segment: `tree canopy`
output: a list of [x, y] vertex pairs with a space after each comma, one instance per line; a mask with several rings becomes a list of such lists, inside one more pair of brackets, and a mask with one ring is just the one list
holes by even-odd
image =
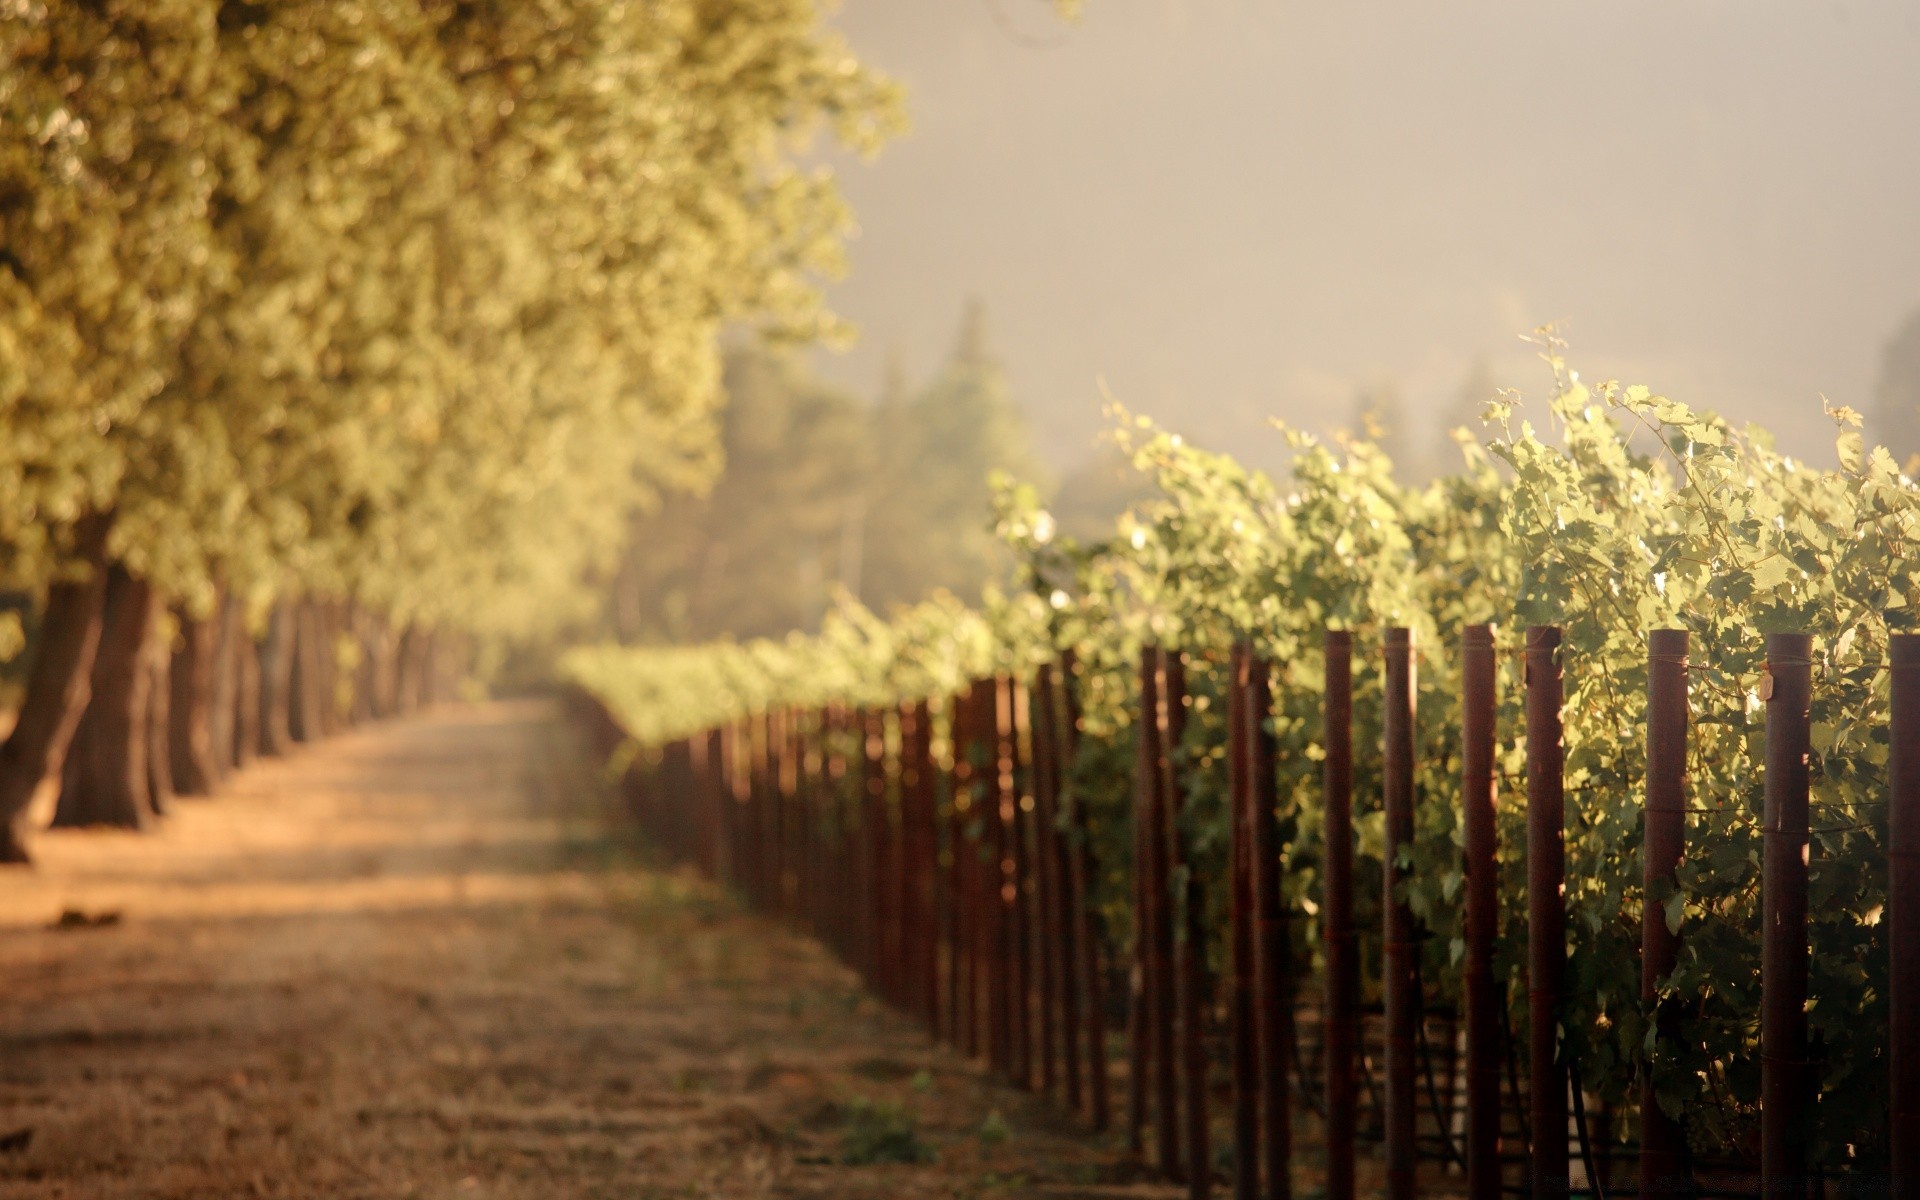
[[829, 328], [814, 282], [835, 267], [848, 219], [829, 175], [795, 165], [810, 132], [825, 122], [844, 143], [869, 150], [900, 123], [895, 93], [822, 29], [813, 0], [599, 2], [145, 0], [103, 4], [11, 5], [0, 22], [0, 336], [0, 567], [16, 586], [46, 580], [74, 523], [91, 512], [113, 514], [112, 554], [174, 597], [206, 597], [217, 579], [261, 594], [302, 589], [363, 598], [406, 616], [473, 629], [520, 629], [583, 611], [587, 575], [616, 552], [629, 508], [654, 492], [695, 482], [713, 469], [719, 329], [744, 318], [807, 334]]

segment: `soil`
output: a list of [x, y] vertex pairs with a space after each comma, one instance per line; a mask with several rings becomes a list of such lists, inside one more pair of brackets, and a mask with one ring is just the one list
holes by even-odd
[[[215, 801], [182, 801], [156, 834], [58, 832], [34, 840], [39, 867], [0, 876], [0, 1198], [371, 1197], [497, 1198], [1174, 1196], [1172, 1189], [1137, 1181], [1113, 1138], [1097, 1139], [1056, 1107], [995, 1084], [860, 991], [852, 975], [815, 943], [751, 913], [690, 871], [654, 861], [610, 832], [600, 777], [545, 703], [503, 701], [363, 729], [238, 774]], [[873, 1155], [873, 1145], [938, 1155], [933, 1164], [842, 1162]]]

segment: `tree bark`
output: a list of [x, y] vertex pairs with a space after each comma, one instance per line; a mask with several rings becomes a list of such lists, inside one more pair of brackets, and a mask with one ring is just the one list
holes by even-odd
[[236, 604], [231, 614], [234, 691], [232, 727], [228, 744], [231, 764], [237, 769], [248, 765], [259, 754], [261, 743], [263, 693], [261, 665], [257, 645], [246, 625], [243, 613]]
[[422, 640], [420, 676], [420, 703], [423, 708], [431, 707], [441, 702], [442, 682], [443, 640], [436, 631], [428, 631]]
[[374, 708], [377, 674], [377, 662], [374, 651], [377, 632], [375, 615], [361, 608], [356, 601], [348, 606], [348, 626], [356, 652], [349, 723], [353, 725], [365, 724], [376, 716]]
[[401, 634], [396, 653], [394, 693], [395, 697], [394, 712], [398, 715], [408, 715], [420, 708], [422, 700], [421, 668], [423, 633], [419, 627], [409, 624]]
[[342, 607], [337, 601], [323, 601], [315, 605], [315, 651], [318, 691], [316, 698], [320, 732], [323, 737], [330, 737], [342, 732], [345, 726], [340, 703], [339, 636], [342, 624]]
[[153, 588], [116, 563], [109, 569], [98, 647], [93, 666], [91, 695], [69, 754], [53, 825], [57, 827], [110, 826], [141, 830], [149, 825], [153, 814], [147, 776], [148, 710], [151, 674], [147, 656], [155, 609]]
[[211, 619], [212, 665], [207, 719], [208, 751], [217, 781], [235, 765], [236, 732], [235, 728], [239, 691], [237, 643], [241, 634], [237, 617], [237, 606], [231, 597], [223, 596]]
[[54, 583], [48, 590], [38, 643], [17, 722], [0, 751], [0, 863], [29, 862], [18, 822], [42, 783], [60, 775], [69, 746], [88, 701], [91, 675], [99, 640], [106, 583], [105, 548], [111, 517], [91, 516], [76, 526], [74, 551], [80, 573], [76, 579]]
[[289, 728], [292, 738], [298, 743], [315, 743], [324, 736], [322, 693], [324, 689], [321, 656], [320, 616], [317, 605], [310, 601], [300, 601], [293, 609], [293, 644], [289, 716]]
[[157, 632], [149, 640], [145, 658], [148, 678], [148, 696], [144, 720], [146, 744], [146, 775], [152, 812], [163, 817], [170, 811], [175, 795], [171, 757], [172, 724], [171, 679], [174, 662], [174, 651]]
[[286, 754], [292, 747], [291, 716], [294, 664], [294, 609], [292, 603], [281, 601], [272, 611], [265, 634], [258, 646], [259, 688], [258, 749], [262, 755], [277, 756]]
[[397, 713], [397, 640], [392, 629], [390, 620], [384, 612], [373, 615], [369, 649], [371, 667], [370, 706], [374, 719], [390, 718]]
[[220, 609], [217, 605], [212, 616], [198, 619], [182, 609], [176, 611], [180, 638], [171, 656], [169, 695], [167, 701], [169, 723], [168, 756], [172, 789], [184, 796], [210, 796], [219, 784], [221, 764], [215, 760], [212, 716], [218, 658]]

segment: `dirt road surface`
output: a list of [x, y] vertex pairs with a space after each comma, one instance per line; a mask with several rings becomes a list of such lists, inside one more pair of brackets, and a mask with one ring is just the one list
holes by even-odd
[[[218, 799], [181, 801], [157, 834], [61, 833], [38, 838], [39, 867], [0, 875], [0, 1198], [396, 1197], [499, 1198], [1169, 1196], [1169, 1190], [1130, 1182], [1115, 1146], [937, 1048], [858, 990], [852, 977], [812, 942], [745, 912], [708, 884], [609, 838], [598, 779], [548, 705], [519, 701], [467, 707], [361, 730], [238, 775]], [[844, 1162], [901, 1151], [938, 1155], [932, 1164]]]

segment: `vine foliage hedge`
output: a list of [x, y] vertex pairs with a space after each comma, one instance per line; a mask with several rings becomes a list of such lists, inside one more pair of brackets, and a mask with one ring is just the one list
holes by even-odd
[[[699, 647], [581, 649], [566, 662], [571, 678], [604, 700], [639, 744], [659, 744], [774, 706], [883, 703], [954, 695], [968, 678], [1076, 654], [1084, 727], [1071, 784], [1102, 856], [1101, 905], [1117, 942], [1128, 937], [1134, 663], [1149, 642], [1187, 650], [1192, 697], [1185, 746], [1190, 854], [1207, 880], [1224, 879], [1230, 825], [1225, 792], [1225, 659], [1232, 640], [1247, 635], [1276, 666], [1273, 709], [1289, 902], [1310, 917], [1319, 888], [1322, 632], [1342, 627], [1373, 649], [1389, 625], [1413, 629], [1418, 659], [1418, 820], [1406, 896], [1425, 930], [1423, 973], [1430, 1001], [1456, 1001], [1462, 949], [1458, 630], [1493, 621], [1511, 651], [1528, 623], [1564, 627], [1569, 989], [1559, 1030], [1589, 1092], [1629, 1113], [1637, 1073], [1651, 1070], [1663, 1107], [1684, 1118], [1696, 1150], [1715, 1155], [1750, 1151], [1757, 1128], [1764, 635], [1800, 631], [1814, 635], [1810, 1023], [1822, 1093], [1814, 1158], [1833, 1167], [1878, 1159], [1885, 1122], [1888, 635], [1915, 627], [1920, 581], [1913, 545], [1920, 493], [1883, 449], [1864, 447], [1855, 413], [1835, 408], [1839, 469], [1818, 469], [1779, 451], [1770, 437], [1633, 386], [1582, 383], [1549, 331], [1539, 338], [1555, 384], [1544, 406], [1504, 392], [1487, 404], [1484, 440], [1462, 433], [1463, 468], [1425, 487], [1401, 486], [1376, 446], [1283, 431], [1294, 451], [1286, 484], [1124, 415], [1118, 435], [1160, 493], [1123, 517], [1110, 540], [1082, 545], [1059, 538], [1031, 488], [1002, 484], [998, 527], [1020, 567], [977, 608], [939, 598], [883, 619], [848, 605], [815, 636]], [[1663, 627], [1691, 634], [1687, 852], [1673, 893], [1653, 897], [1683, 940], [1678, 967], [1661, 985], [1686, 1013], [1677, 1040], [1658, 1042], [1638, 996], [1647, 632]], [[1497, 968], [1524, 1020], [1524, 734], [1518, 654], [1503, 654], [1497, 764], [1503, 935]], [[1377, 938], [1383, 845], [1376, 754], [1356, 761], [1359, 926]], [[1376, 659], [1356, 653], [1356, 746], [1377, 743], [1381, 680]], [[1226, 965], [1224, 889], [1210, 889], [1213, 962]], [[1311, 919], [1294, 922], [1302, 954], [1319, 953]]]

